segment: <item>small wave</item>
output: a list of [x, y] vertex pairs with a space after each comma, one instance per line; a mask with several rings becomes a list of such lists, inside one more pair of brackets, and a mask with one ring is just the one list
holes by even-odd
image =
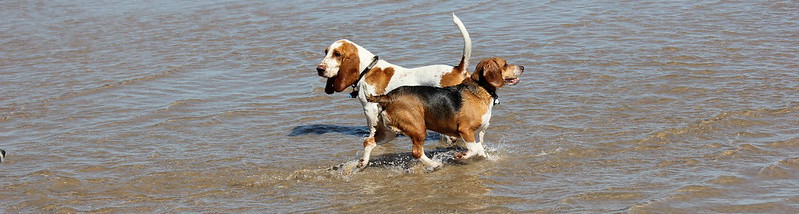
[[799, 138], [793, 138], [791, 139], [782, 141], [778, 141], [770, 143], [767, 146], [771, 148], [780, 149], [784, 149], [795, 148], [799, 147]]
[[78, 97], [80, 97], [94, 94], [136, 83], [149, 81], [165, 77], [182, 69], [184, 66], [176, 66], [159, 73], [131, 79], [105, 84], [99, 86], [63, 93], [54, 97], [43, 99], [30, 106], [18, 106], [4, 107], [0, 108], [0, 121], [4, 121], [16, 117], [24, 117], [29, 114], [29, 112], [35, 109], [42, 109], [53, 103]]
[[769, 127], [779, 125], [779, 119], [793, 117], [796, 113], [799, 106], [781, 109], [760, 109], [748, 110], [728, 111], [722, 112], [712, 117], [698, 120], [683, 127], [669, 128], [652, 133], [639, 141], [639, 144], [662, 144], [674, 142], [693, 142], [697, 139], [704, 139], [715, 136], [726, 136], [726, 138], [720, 140], [727, 142], [733, 142], [741, 139], [771, 137], [776, 134], [763, 127]]
[[719, 176], [715, 178], [708, 181], [707, 182], [709, 183], [723, 185], [729, 185], [740, 184], [746, 182], [746, 179], [745, 179], [741, 177], [726, 175], [722, 175], [724, 176]]
[[558, 153], [564, 150], [562, 147], [558, 147], [554, 149], [540, 150], [540, 152], [536, 155], [539, 156], [547, 156], [553, 154]]
[[795, 179], [799, 171], [799, 157], [795, 157], [791, 158], [785, 158], [778, 161], [776, 163], [770, 164], [762, 168], [758, 173], [758, 178], [767, 179]]
[[735, 148], [723, 150], [719, 152], [711, 154], [705, 155], [704, 158], [723, 159], [728, 159], [739, 158], [742, 156], [752, 156], [773, 155], [773, 153], [769, 151], [761, 149], [751, 144], [744, 143], [737, 146]]
[[101, 86], [96, 87], [78, 91], [74, 92], [68, 92], [54, 98], [48, 99], [43, 101], [43, 103], [48, 103], [52, 102], [71, 98], [76, 97], [83, 96], [99, 92], [132, 84], [136, 83], [149, 81], [167, 76], [177, 71], [182, 69], [183, 66], [176, 66], [170, 68], [163, 72], [155, 74], [145, 76], [117, 82], [105, 84]]

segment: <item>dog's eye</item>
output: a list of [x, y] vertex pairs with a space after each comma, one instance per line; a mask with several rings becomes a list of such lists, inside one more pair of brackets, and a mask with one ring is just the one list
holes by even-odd
[[340, 57], [341, 56], [340, 52], [336, 51], [333, 53], [334, 57]]

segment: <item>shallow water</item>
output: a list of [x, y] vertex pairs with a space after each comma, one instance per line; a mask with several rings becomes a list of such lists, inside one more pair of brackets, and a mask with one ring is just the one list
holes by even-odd
[[[0, 2], [0, 147], [9, 153], [0, 167], [0, 213], [145, 212], [368, 213], [377, 212], [432, 213], [484, 212], [489, 213], [796, 213], [799, 207], [799, 27], [799, 3], [792, 1], [559, 1], [537, 2], [493, 1], [377, 1], [366, 4], [306, 1], [251, 2], [237, 1], [31, 1]], [[492, 126], [485, 135], [490, 159], [451, 163], [452, 149], [429, 140], [426, 148], [447, 164], [436, 172], [425, 172], [410, 157], [410, 141], [403, 137], [375, 149], [375, 164], [360, 173], [348, 174], [338, 167], [350, 165], [360, 156], [362, 138], [367, 132], [359, 103], [343, 94], [325, 95], [324, 82], [314, 70], [328, 44], [346, 37], [395, 64], [412, 67], [434, 64], [458, 64], [463, 41], [449, 18], [454, 10], [463, 21], [474, 39], [471, 67], [480, 59], [497, 56], [527, 68], [520, 85], [500, 89], [501, 104], [493, 111]]]

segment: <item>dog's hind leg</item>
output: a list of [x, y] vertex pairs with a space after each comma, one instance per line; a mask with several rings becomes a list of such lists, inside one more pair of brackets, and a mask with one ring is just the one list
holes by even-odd
[[386, 126], [384, 125], [382, 121], [381, 122], [376, 131], [375, 137], [375, 141], [378, 145], [382, 145], [389, 142], [397, 137], [398, 133], [390, 129]]
[[[436, 162], [428, 158], [424, 152], [424, 148], [423, 147], [426, 136], [426, 129], [424, 124], [415, 124], [413, 122], [401, 124], [400, 130], [402, 130], [405, 135], [412, 139], [413, 144], [412, 155], [414, 158], [422, 162], [425, 166], [434, 169], [432, 170], [438, 169], [441, 165], [441, 163]], [[419, 120], [414, 122], [420, 122]]]
[[424, 152], [423, 143], [424, 145], [424, 138], [418, 139], [414, 138], [416, 139], [413, 139], [413, 147], [412, 154], [414, 158], [421, 161], [424, 165], [433, 169], [438, 169], [441, 165], [441, 163], [436, 162], [428, 158]]

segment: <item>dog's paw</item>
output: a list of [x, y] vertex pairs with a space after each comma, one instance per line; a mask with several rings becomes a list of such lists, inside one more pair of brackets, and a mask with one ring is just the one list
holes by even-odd
[[463, 159], [464, 155], [465, 157], [465, 152], [456, 152], [453, 156], [454, 159]]
[[459, 152], [455, 153], [453, 157], [457, 160], [462, 160], [470, 158], [470, 157], [474, 156], [474, 153], [470, 153], [469, 151], [465, 151], [463, 152]]
[[434, 165], [429, 167], [429, 170], [432, 171], [436, 171], [440, 170], [443, 166], [443, 164], [439, 163], [435, 163]]
[[425, 173], [434, 172], [439, 170], [443, 168], [443, 164], [438, 162], [433, 162], [435, 163], [420, 163], [410, 168], [409, 167], [409, 171], [416, 173]]
[[361, 170], [367, 166], [368, 166], [368, 162], [367, 162], [362, 159], [360, 159], [357, 166], [355, 167], [359, 169], [360, 169], [359, 171]]
[[352, 173], [360, 171], [356, 166], [358, 165], [357, 161], [353, 160], [330, 167], [329, 170], [334, 171], [336, 171], [344, 175], [352, 174]]
[[457, 142], [458, 138], [459, 137], [453, 136], [448, 136], [448, 140], [451, 144], [455, 144]]

